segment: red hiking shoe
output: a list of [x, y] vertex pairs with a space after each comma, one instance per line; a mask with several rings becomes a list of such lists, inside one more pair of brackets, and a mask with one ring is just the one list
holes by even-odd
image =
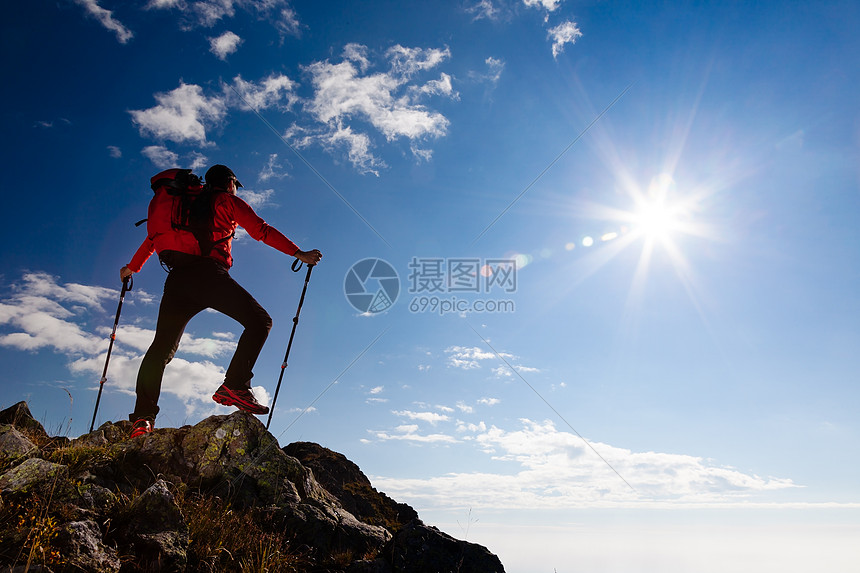
[[154, 428], [153, 422], [150, 420], [145, 418], [141, 418], [134, 422], [132, 428], [130, 438], [135, 438], [145, 434], [153, 432]]
[[227, 406], [236, 406], [240, 409], [258, 415], [268, 414], [269, 408], [260, 404], [256, 399], [249, 388], [245, 388], [237, 390], [231, 389], [222, 384], [212, 397], [215, 402]]

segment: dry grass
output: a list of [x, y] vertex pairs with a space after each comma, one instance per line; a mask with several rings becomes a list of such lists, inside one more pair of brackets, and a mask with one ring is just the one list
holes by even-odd
[[269, 518], [260, 512], [252, 509], [234, 509], [221, 498], [190, 495], [177, 500], [188, 524], [191, 542], [188, 551], [189, 571], [240, 571], [244, 573], [259, 572], [297, 572], [310, 570], [314, 564], [308, 555], [291, 547], [291, 542], [286, 532], [270, 527]]

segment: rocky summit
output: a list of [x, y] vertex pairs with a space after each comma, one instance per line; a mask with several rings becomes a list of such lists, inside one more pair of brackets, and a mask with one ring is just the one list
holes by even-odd
[[0, 573], [32, 571], [120, 572], [151, 571], [268, 571], [370, 573], [501, 573], [505, 570], [498, 558], [482, 546], [455, 539], [423, 523], [414, 509], [375, 490], [361, 470], [344, 456], [313, 443], [299, 442], [282, 448], [256, 417], [242, 412], [208, 418], [193, 426], [157, 429], [152, 433], [130, 440], [130, 422], [105, 423], [95, 431], [75, 439], [49, 436], [22, 402], [0, 412]]

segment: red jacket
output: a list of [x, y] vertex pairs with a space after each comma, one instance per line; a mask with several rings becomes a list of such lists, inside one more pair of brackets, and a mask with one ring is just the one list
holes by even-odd
[[[258, 216], [246, 202], [237, 196], [226, 192], [216, 194], [213, 198], [214, 221], [211, 233], [212, 242], [225, 239], [216, 244], [210, 256], [228, 267], [232, 267], [233, 259], [231, 253], [232, 235], [238, 225], [243, 227], [251, 237], [291, 256], [299, 250], [293, 242]], [[199, 242], [190, 231], [176, 230], [171, 227], [171, 213], [176, 197], [169, 195], [164, 189], [158, 191], [150, 203], [147, 224], [148, 235], [136, 252], [127, 266], [131, 271], [138, 272], [153, 252], [172, 250], [194, 255], [201, 255]]]

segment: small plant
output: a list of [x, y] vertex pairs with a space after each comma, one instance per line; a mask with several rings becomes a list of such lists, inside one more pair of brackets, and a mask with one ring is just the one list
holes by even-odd
[[32, 496], [26, 505], [17, 503], [0, 503], [0, 557], [12, 563], [25, 565], [25, 571], [36, 564], [46, 567], [63, 565], [62, 555], [52, 544], [58, 533], [58, 526], [56, 517], [49, 514], [47, 504], [39, 496]]
[[45, 455], [45, 459], [51, 462], [68, 466], [70, 473], [75, 473], [80, 470], [92, 467], [100, 463], [109, 462], [112, 460], [108, 446], [74, 445], [69, 445], [56, 448], [50, 451]]

